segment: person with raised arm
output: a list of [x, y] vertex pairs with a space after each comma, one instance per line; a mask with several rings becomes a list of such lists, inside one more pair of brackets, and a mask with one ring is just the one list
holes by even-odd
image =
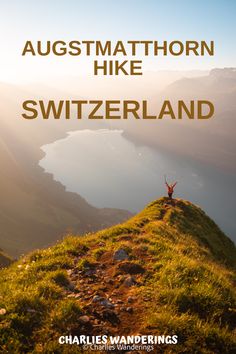
[[175, 183], [169, 184], [168, 183], [166, 179], [166, 175], [165, 177], [165, 183], [167, 187], [167, 192], [170, 200], [172, 200], [172, 196], [174, 192], [174, 189], [177, 183], [177, 180]]

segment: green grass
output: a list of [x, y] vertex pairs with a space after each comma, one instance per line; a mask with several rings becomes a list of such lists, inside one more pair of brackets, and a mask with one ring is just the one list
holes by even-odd
[[[36, 250], [0, 272], [0, 308], [6, 309], [6, 314], [0, 316], [0, 352], [16, 353], [68, 353], [81, 353], [78, 347], [60, 347], [56, 339], [63, 333], [80, 333], [81, 328], [78, 319], [81, 314], [86, 314], [86, 309], [82, 301], [67, 297], [67, 292], [70, 287], [70, 279], [66, 270], [84, 271], [95, 268], [104, 257], [113, 265], [112, 254], [119, 248], [124, 249], [129, 256], [129, 261], [141, 265], [146, 269], [140, 280], [140, 284], [134, 290], [140, 302], [145, 304], [139, 325], [139, 333], [164, 334], [177, 334], [180, 340], [178, 344], [170, 348], [162, 347], [168, 353], [233, 353], [236, 345], [234, 327], [236, 322], [235, 271], [236, 250], [234, 244], [222, 232], [218, 227], [201, 209], [186, 201], [177, 200], [174, 206], [167, 205], [167, 198], [161, 198], [147, 206], [143, 211], [125, 223], [99, 232], [81, 237], [71, 235], [54, 246], [44, 250]], [[122, 335], [122, 323], [119, 328], [119, 335]]]

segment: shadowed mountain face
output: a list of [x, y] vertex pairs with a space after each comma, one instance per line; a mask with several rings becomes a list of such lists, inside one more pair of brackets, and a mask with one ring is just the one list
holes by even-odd
[[4, 254], [2, 250], [0, 248], [0, 268], [4, 268], [8, 266], [12, 263], [12, 260], [8, 255]]
[[208, 120], [191, 120], [187, 118], [180, 120], [172, 120], [168, 117], [162, 121], [140, 121], [139, 124], [129, 121], [126, 126], [125, 133], [126, 137], [131, 138], [133, 141], [156, 147], [163, 147], [172, 152], [183, 155], [188, 156], [192, 158], [235, 173], [236, 149], [235, 135], [236, 133], [235, 118], [236, 114], [236, 69], [226, 68], [228, 69], [213, 69], [208, 76], [189, 78], [183, 78], [174, 82], [155, 96], [151, 97], [150, 104], [150, 113], [155, 114], [162, 101], [166, 99], [175, 102], [178, 100], [183, 100], [187, 102], [191, 100], [208, 100], [212, 101], [215, 107], [215, 112], [214, 117]]
[[[162, 344], [155, 349], [156, 353], [169, 352], [173, 347], [175, 353], [233, 353], [236, 346], [234, 332], [236, 303], [234, 273], [236, 250], [232, 241], [224, 235], [215, 223], [198, 207], [187, 201], [176, 199], [171, 202], [166, 198], [161, 198], [148, 205], [141, 213], [124, 223], [92, 234], [79, 237], [69, 236], [53, 247], [33, 252], [0, 273], [0, 305], [2, 313], [0, 331], [0, 347], [15, 353], [40, 351], [44, 353], [61, 352], [61, 347], [58, 343], [59, 336], [71, 334], [76, 337], [82, 334], [90, 335], [135, 335], [139, 332], [143, 335], [177, 335], [179, 342], [173, 346]], [[63, 351], [73, 353], [82, 353], [78, 345], [63, 345]], [[88, 354], [94, 352], [87, 349]]]
[[43, 247], [53, 243], [68, 231], [79, 232], [83, 233], [96, 230], [123, 220], [130, 216], [129, 212], [116, 209], [100, 209], [93, 207], [77, 194], [66, 192], [64, 186], [54, 181], [52, 175], [44, 173], [42, 168], [37, 165], [43, 153], [39, 150], [42, 144], [52, 141], [65, 134], [67, 126], [63, 124], [59, 126], [53, 122], [26, 122], [20, 118], [20, 102], [27, 93], [8, 85], [2, 85], [1, 90], [4, 101], [1, 106], [0, 121], [1, 136], [0, 141], [0, 161], [1, 165], [0, 184], [1, 195], [0, 202], [0, 221], [1, 225], [0, 236], [0, 246], [9, 254], [16, 256], [38, 247]]

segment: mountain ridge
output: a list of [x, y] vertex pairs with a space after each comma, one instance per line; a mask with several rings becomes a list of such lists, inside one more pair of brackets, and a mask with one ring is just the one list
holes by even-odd
[[[69, 345], [58, 345], [59, 335], [77, 335], [81, 334], [94, 335], [125, 335], [146, 334], [161, 335], [165, 334], [178, 336], [178, 344], [174, 346], [163, 345], [156, 348], [156, 353], [233, 353], [235, 348], [234, 327], [236, 316], [235, 277], [236, 246], [200, 208], [187, 201], [175, 198], [171, 203], [168, 198], [164, 197], [151, 203], [141, 212], [127, 221], [107, 229], [79, 237], [71, 235], [52, 247], [42, 250], [37, 250], [22, 258], [7, 269], [1, 271], [0, 283], [1, 287], [0, 307], [2, 311], [0, 333], [0, 348], [17, 353], [25, 352], [30, 353], [83, 353], [80, 347]], [[6, 340], [10, 335], [11, 341]]]

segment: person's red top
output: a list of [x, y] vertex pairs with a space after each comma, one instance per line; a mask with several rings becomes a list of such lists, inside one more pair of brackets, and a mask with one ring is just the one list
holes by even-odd
[[167, 187], [168, 189], [168, 193], [173, 193], [174, 191], [175, 185], [176, 187], [177, 182], [173, 183], [175, 184], [170, 184], [170, 185], [166, 182]]

